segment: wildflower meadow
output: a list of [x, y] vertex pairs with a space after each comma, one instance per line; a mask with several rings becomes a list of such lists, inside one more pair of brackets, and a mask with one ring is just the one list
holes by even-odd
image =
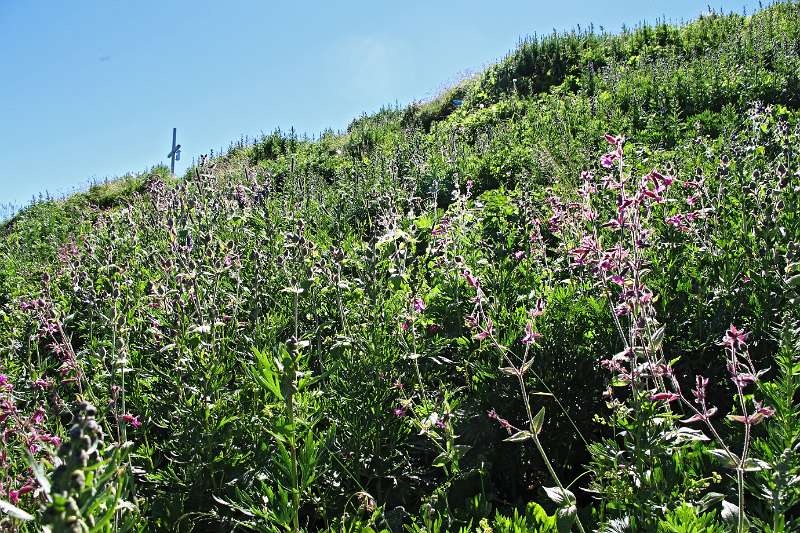
[[180, 178], [161, 167], [61, 199], [31, 203], [0, 226], [0, 531], [103, 532], [109, 531], [406, 532], [800, 532], [800, 4], [789, 0], [747, 15], [710, 13], [688, 24], [646, 24], [614, 34], [590, 29], [530, 38], [498, 63], [427, 101], [357, 117], [345, 131], [311, 139], [282, 131], [234, 143], [227, 152], [204, 157]]

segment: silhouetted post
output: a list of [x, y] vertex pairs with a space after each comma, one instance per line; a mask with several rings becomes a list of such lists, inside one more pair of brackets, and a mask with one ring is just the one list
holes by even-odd
[[176, 145], [176, 128], [173, 128], [172, 143], [172, 148], [170, 153], [166, 156], [171, 159], [171, 174], [174, 175], [175, 160], [180, 160], [180, 151], [181, 145], [179, 144]]

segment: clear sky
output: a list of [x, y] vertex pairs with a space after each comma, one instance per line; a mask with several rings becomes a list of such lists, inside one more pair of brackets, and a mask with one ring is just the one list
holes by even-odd
[[[611, 31], [662, 18], [675, 22], [693, 19], [708, 6], [707, 1], [687, 0], [508, 0], [303, 1], [253, 0], [78, 0], [66, 1], [0, 0], [0, 202], [23, 203], [40, 191], [63, 192], [88, 181], [142, 170], [167, 159], [173, 126], [184, 149], [179, 174], [199, 154], [224, 147], [241, 136], [293, 127], [312, 136], [327, 128], [344, 129], [352, 118], [386, 104], [404, 104], [431, 96], [465, 72], [478, 70], [513, 49], [521, 36], [593, 24]], [[758, 0], [713, 0], [710, 5], [718, 11], [752, 12]]]

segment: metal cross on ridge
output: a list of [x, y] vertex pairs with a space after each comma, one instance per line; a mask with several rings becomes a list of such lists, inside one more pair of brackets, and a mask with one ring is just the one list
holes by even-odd
[[172, 149], [167, 157], [171, 159], [171, 174], [174, 175], [175, 160], [180, 161], [180, 153], [181, 145], [179, 144], [176, 145], [176, 128], [173, 128], [172, 141]]

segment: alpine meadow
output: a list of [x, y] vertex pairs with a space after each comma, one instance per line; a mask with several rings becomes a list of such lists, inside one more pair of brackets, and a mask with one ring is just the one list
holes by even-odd
[[285, 130], [233, 143], [225, 153], [210, 154], [177, 178], [163, 167], [97, 185], [64, 198], [35, 201], [0, 222], [0, 531], [99, 532], [177, 531], [438, 533], [607, 532], [800, 532], [800, 2], [789, 0], [746, 14], [707, 13], [691, 22], [644, 24], [614, 33], [585, 29], [528, 38], [500, 61], [425, 101], [362, 115], [343, 132], [328, 131], [313, 140]]

